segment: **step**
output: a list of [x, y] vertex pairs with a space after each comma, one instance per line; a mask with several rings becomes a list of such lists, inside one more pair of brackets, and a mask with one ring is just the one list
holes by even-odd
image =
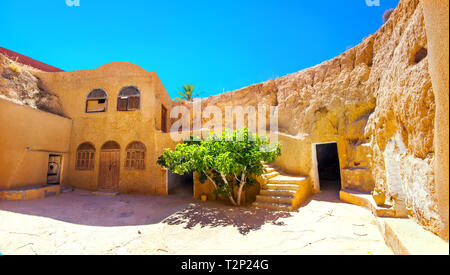
[[269, 196], [279, 196], [290, 197], [294, 197], [296, 193], [296, 191], [292, 190], [277, 190], [265, 189], [261, 189], [260, 194], [260, 195]]
[[293, 200], [293, 196], [273, 196], [257, 195], [256, 200], [256, 202], [261, 202], [278, 203], [283, 204], [292, 205]]
[[268, 174], [276, 171], [275, 170], [275, 169], [271, 167], [266, 167], [268, 168], [264, 168], [264, 172], [266, 172], [263, 174]]
[[397, 213], [393, 207], [394, 206], [388, 205], [378, 206], [370, 193], [362, 192], [354, 190], [345, 189], [340, 191], [340, 200], [348, 203], [364, 207], [365, 208], [372, 212], [375, 216], [380, 217], [389, 217], [406, 218], [408, 217], [401, 214], [403, 213]]
[[61, 185], [35, 185], [33, 186], [25, 187], [21, 188], [5, 189], [0, 189], [0, 201], [4, 200], [9, 201], [23, 201], [36, 200], [46, 198], [52, 196], [59, 195], [61, 192]]
[[387, 245], [391, 248], [396, 255], [449, 255], [449, 244], [441, 238], [426, 230], [412, 219], [402, 218], [404, 219], [396, 218], [377, 218], [377, 222]]
[[275, 190], [288, 190], [297, 191], [299, 187], [299, 184], [295, 184], [287, 183], [289, 184], [279, 183], [269, 183], [264, 185], [264, 189]]
[[275, 171], [275, 172], [268, 173], [263, 175], [264, 178], [267, 179], [271, 179], [276, 177], [280, 175], [280, 173]]
[[69, 186], [61, 186], [61, 193], [75, 192], [74, 191], [75, 189], [73, 187]]
[[118, 194], [118, 192], [110, 191], [96, 191], [91, 193], [94, 195], [99, 196], [117, 196]]
[[272, 210], [290, 212], [291, 210], [291, 205], [277, 203], [259, 202], [255, 202], [254, 201], [253, 206], [260, 208], [263, 208]]
[[299, 184], [300, 184], [308, 180], [308, 177], [295, 177], [280, 175], [277, 176], [269, 179], [269, 183], [274, 183], [272, 184], [280, 183]]

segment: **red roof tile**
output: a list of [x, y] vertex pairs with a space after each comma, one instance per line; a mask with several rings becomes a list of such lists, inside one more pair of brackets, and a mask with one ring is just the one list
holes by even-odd
[[29, 57], [23, 55], [7, 49], [0, 47], [0, 52], [9, 58], [18, 62], [22, 64], [27, 65], [46, 72], [63, 72], [63, 70], [57, 68], [41, 62], [33, 59]]

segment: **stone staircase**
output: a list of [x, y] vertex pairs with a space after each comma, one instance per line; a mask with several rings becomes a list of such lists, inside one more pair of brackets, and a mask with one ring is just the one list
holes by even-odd
[[274, 168], [266, 163], [263, 163], [265, 170], [265, 172], [260, 179], [261, 189], [260, 193], [253, 204], [253, 206], [278, 211], [295, 211], [302, 202], [309, 196], [311, 189], [309, 177], [296, 177], [283, 175]]

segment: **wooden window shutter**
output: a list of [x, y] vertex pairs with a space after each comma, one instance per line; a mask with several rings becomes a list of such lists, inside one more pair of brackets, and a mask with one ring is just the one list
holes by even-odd
[[118, 98], [117, 110], [120, 111], [127, 111], [128, 105], [128, 98]]
[[145, 170], [145, 152], [142, 152], [141, 167], [142, 170]]
[[136, 96], [133, 96], [128, 98], [128, 110], [135, 110], [139, 109], [139, 105], [140, 97]]
[[78, 147], [76, 157], [76, 170], [92, 170], [94, 169], [95, 149], [91, 144], [87, 143], [84, 143]]
[[141, 97], [137, 96], [135, 97], [134, 98], [134, 109], [138, 110], [140, 106], [140, 98]]
[[128, 103], [127, 110], [133, 110], [134, 108], [133, 109], [134, 103], [134, 97], [128, 97]]
[[89, 169], [92, 170], [94, 169], [94, 153], [89, 154], [91, 155], [90, 158], [90, 164]]
[[125, 168], [132, 170], [145, 170], [145, 145], [139, 142], [135, 142], [130, 144], [127, 148], [126, 160], [125, 164]]

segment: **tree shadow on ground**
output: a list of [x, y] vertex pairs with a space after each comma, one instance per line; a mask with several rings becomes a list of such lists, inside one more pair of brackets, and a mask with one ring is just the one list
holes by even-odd
[[163, 223], [170, 225], [178, 225], [185, 224], [185, 229], [191, 229], [198, 225], [202, 227], [219, 227], [232, 226], [238, 229], [241, 235], [246, 235], [252, 231], [259, 230], [264, 224], [271, 223], [280, 226], [284, 226], [285, 222], [277, 221], [281, 218], [293, 217], [289, 212], [277, 212], [259, 208], [251, 207], [242, 207], [240, 208], [228, 206], [214, 206], [210, 204], [191, 204], [190, 206], [174, 214], [163, 221]]

